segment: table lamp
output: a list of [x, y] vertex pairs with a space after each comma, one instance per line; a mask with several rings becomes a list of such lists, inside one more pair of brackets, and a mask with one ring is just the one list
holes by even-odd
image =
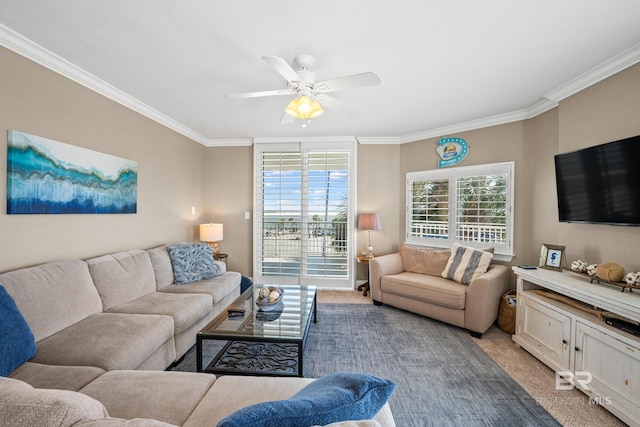
[[200, 224], [199, 229], [199, 233], [200, 241], [204, 241], [208, 243], [214, 255], [218, 254], [221, 251], [217, 242], [223, 240], [223, 224], [215, 223], [210, 223], [208, 224]]

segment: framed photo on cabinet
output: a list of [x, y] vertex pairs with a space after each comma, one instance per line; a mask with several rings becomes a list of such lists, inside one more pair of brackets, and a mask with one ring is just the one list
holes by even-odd
[[539, 263], [539, 267], [551, 270], [562, 271], [565, 260], [565, 246], [554, 245], [548, 244], [543, 244], [541, 248], [540, 258]]

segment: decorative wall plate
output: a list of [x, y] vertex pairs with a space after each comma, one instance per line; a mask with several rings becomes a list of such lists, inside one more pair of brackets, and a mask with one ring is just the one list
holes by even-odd
[[437, 143], [436, 151], [442, 160], [438, 161], [438, 167], [441, 168], [455, 165], [462, 161], [468, 153], [469, 149], [467, 142], [461, 138], [442, 138]]

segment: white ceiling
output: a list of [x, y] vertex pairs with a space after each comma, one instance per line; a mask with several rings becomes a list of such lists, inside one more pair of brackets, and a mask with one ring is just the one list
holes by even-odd
[[[394, 1], [346, 0], [303, 1], [297, 0], [27, 0], [0, 0], [0, 43], [130, 107], [206, 145], [246, 144], [253, 138], [339, 136], [355, 136], [365, 142], [404, 142], [532, 117], [552, 107], [567, 96], [640, 61], [640, 0], [398, 0]], [[265, 55], [279, 56], [291, 63], [297, 54], [314, 55], [318, 81], [372, 70], [380, 75], [382, 85], [333, 93], [334, 97], [363, 113], [354, 120], [330, 110], [303, 129], [299, 120], [287, 126], [279, 123], [290, 97], [226, 99], [225, 94], [286, 88], [286, 81], [260, 58]]]

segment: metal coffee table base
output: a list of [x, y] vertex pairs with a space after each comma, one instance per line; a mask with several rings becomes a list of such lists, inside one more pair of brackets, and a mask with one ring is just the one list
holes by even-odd
[[303, 354], [298, 344], [286, 343], [259, 342], [229, 341], [203, 371], [222, 374], [276, 376], [302, 376]]

